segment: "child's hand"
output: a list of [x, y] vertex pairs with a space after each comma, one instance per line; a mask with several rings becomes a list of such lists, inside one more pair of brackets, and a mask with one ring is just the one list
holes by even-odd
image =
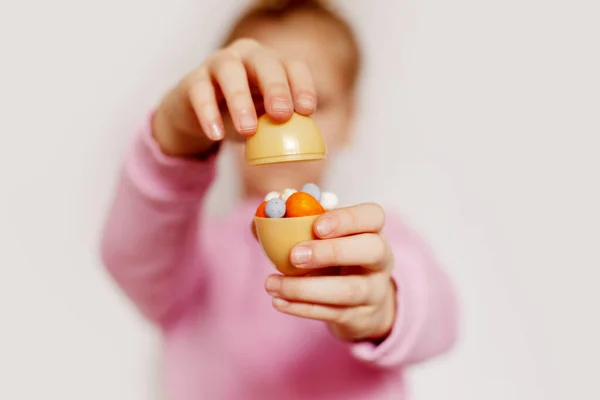
[[330, 276], [287, 277], [276, 275], [270, 276], [266, 282], [266, 289], [274, 297], [273, 302], [274, 307], [284, 313], [328, 322], [335, 335], [344, 340], [382, 340], [389, 334], [395, 320], [396, 289], [390, 275], [394, 264], [392, 251], [380, 233], [385, 221], [385, 215], [381, 207], [375, 204], [364, 204], [353, 207], [334, 210], [320, 216], [315, 223], [315, 231], [321, 239], [300, 244], [292, 249], [291, 260], [296, 267], [314, 270], [330, 267], [344, 267], [351, 271], [350, 275]]
[[214, 53], [197, 69], [184, 78], [163, 100], [155, 116], [153, 124], [153, 133], [163, 152], [175, 156], [190, 156], [203, 154], [226, 135], [222, 107], [228, 110], [234, 129], [240, 134], [246, 136], [254, 134], [257, 126], [257, 115], [265, 112], [275, 119], [283, 122], [289, 119], [294, 111], [306, 115], [313, 113], [316, 108], [316, 95], [311, 74], [306, 64], [300, 61], [284, 60], [275, 52], [250, 39], [241, 39]]

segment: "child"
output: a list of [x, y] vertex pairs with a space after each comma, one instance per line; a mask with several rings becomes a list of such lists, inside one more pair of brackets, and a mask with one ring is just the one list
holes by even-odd
[[[288, 1], [281, 5], [257, 5], [236, 23], [224, 47], [185, 77], [164, 99], [135, 138], [123, 172], [103, 236], [102, 256], [107, 269], [133, 302], [163, 332], [167, 394], [172, 400], [404, 399], [403, 368], [447, 351], [456, 337], [456, 310], [452, 286], [417, 237], [393, 216], [386, 216], [377, 204], [362, 204], [325, 213], [315, 223], [315, 231], [320, 240], [300, 244], [290, 253], [293, 264], [309, 271], [330, 271], [329, 267], [346, 267], [344, 274], [322, 273], [304, 277], [278, 276], [249, 229], [255, 210], [267, 192], [288, 187], [299, 188], [306, 182], [320, 183], [326, 162], [308, 162], [252, 167], [245, 164], [243, 137], [254, 134], [258, 115], [265, 112], [277, 120], [286, 121], [294, 111], [314, 117], [326, 140], [329, 159], [347, 142], [354, 110], [353, 95], [359, 68], [359, 50], [351, 30], [343, 20], [317, 1]], [[244, 185], [245, 201], [226, 219], [215, 221], [205, 219], [202, 203], [215, 176], [215, 159], [223, 142], [235, 148]]]

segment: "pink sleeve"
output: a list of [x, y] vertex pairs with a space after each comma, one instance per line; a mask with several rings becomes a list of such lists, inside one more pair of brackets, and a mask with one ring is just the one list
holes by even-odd
[[130, 151], [126, 159], [111, 208], [106, 223], [101, 242], [101, 255], [104, 265], [122, 289], [148, 319], [163, 325], [176, 316], [192, 297], [198, 292], [206, 274], [206, 267], [202, 262], [199, 234], [202, 201], [213, 180], [215, 173], [215, 156], [203, 161], [175, 159], [164, 155], [151, 136], [151, 116], [134, 138]]
[[388, 216], [388, 221], [384, 230], [385, 237], [393, 250], [395, 259], [395, 267], [392, 274], [397, 287], [397, 311], [395, 323], [389, 336], [381, 344], [362, 342], [351, 345], [352, 354], [361, 361], [385, 368], [399, 367], [425, 360], [448, 351], [454, 344], [457, 334], [457, 300], [449, 279], [439, 266], [424, 243], [398, 220]]

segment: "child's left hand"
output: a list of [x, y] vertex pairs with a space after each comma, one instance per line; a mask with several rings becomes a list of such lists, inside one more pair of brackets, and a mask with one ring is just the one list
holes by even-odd
[[292, 277], [277, 275], [269, 276], [266, 281], [267, 292], [273, 297], [273, 304], [276, 309], [284, 313], [327, 322], [336, 336], [344, 340], [368, 340], [379, 341], [385, 339], [390, 332], [395, 321], [396, 288], [390, 274], [394, 264], [392, 251], [380, 233], [385, 221], [385, 215], [381, 207], [375, 204], [362, 204], [357, 206], [333, 210], [324, 214], [316, 220], [314, 227], [315, 232], [320, 239], [300, 244], [292, 249], [291, 260], [295, 267], [315, 270], [331, 267], [340, 267], [350, 273], [339, 276], [316, 276]]

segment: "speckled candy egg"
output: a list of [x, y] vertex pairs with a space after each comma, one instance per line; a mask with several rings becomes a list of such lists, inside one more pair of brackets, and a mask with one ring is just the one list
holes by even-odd
[[307, 193], [311, 195], [318, 201], [320, 201], [321, 197], [321, 193], [320, 189], [316, 184], [312, 183], [308, 183], [303, 186], [301, 191]]
[[286, 204], [282, 199], [278, 198], [274, 198], [270, 200], [266, 203], [265, 211], [266, 215], [270, 218], [281, 218], [285, 215], [286, 211]]
[[331, 192], [324, 192], [321, 194], [321, 198], [320, 202], [322, 206], [326, 211], [331, 210], [337, 208], [339, 204], [339, 201], [338, 196]]
[[281, 194], [280, 198], [285, 202], [286, 202], [291, 195], [297, 192], [295, 189], [290, 188], [286, 188]]
[[276, 191], [274, 191], [269, 193], [265, 196], [264, 201], [270, 201], [271, 199], [280, 198], [280, 193]]

